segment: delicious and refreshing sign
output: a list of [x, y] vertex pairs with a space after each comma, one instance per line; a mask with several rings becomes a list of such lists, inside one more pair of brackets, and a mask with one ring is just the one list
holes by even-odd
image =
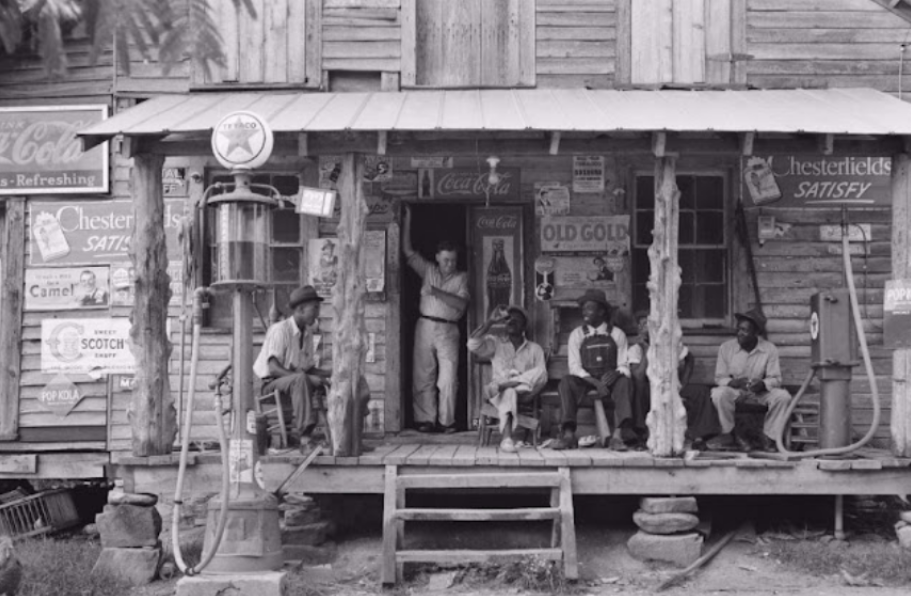
[[838, 157], [818, 155], [777, 155], [764, 157], [754, 156], [748, 159], [742, 169], [743, 196], [748, 197], [753, 205], [760, 206], [789, 208], [854, 206], [869, 207], [890, 207], [892, 202], [890, 187], [891, 159], [886, 157]]
[[109, 267], [85, 267], [83, 268], [27, 268], [25, 274], [26, 291], [24, 309], [28, 311], [76, 310], [106, 308], [110, 305]]
[[107, 107], [102, 105], [64, 106], [9, 108], [0, 108], [0, 195], [20, 195], [82, 193], [106, 193], [109, 187], [107, 142], [86, 152], [82, 151], [82, 141], [75, 136], [78, 131], [107, 118]]
[[540, 240], [542, 253], [561, 254], [622, 256], [629, 254], [629, 216], [571, 217], [551, 217], [542, 219]]
[[133, 373], [135, 368], [134, 358], [129, 348], [130, 321], [126, 318], [70, 319], [57, 319], [47, 318], [42, 321], [41, 332], [41, 372], [64, 372], [90, 374]]
[[[30, 204], [30, 265], [54, 264], [80, 264], [105, 263], [115, 260], [128, 260], [128, 251], [133, 228], [132, 202], [126, 200], [113, 201], [69, 202], [34, 202]], [[164, 223], [169, 257], [176, 258], [180, 254], [178, 234], [186, 203], [185, 199], [165, 199]]]

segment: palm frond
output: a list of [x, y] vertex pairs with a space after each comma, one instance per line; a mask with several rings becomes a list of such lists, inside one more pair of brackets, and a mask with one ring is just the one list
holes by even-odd
[[7, 54], [12, 54], [19, 46], [22, 42], [22, 38], [23, 16], [20, 9], [18, 0], [0, 0], [0, 45]]

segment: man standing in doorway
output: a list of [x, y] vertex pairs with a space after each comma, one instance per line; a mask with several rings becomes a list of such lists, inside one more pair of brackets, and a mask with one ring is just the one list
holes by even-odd
[[409, 265], [422, 279], [419, 315], [415, 331], [413, 371], [413, 401], [414, 419], [419, 432], [433, 432], [437, 420], [444, 433], [456, 433], [455, 410], [458, 385], [459, 333], [458, 322], [464, 314], [469, 301], [467, 273], [456, 271], [458, 253], [455, 245], [445, 240], [438, 244], [433, 264], [413, 250], [411, 239], [411, 209], [406, 206], [404, 215], [403, 250]]

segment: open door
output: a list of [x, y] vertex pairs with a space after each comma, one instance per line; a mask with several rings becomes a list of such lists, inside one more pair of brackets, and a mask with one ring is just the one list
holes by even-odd
[[[468, 226], [468, 244], [471, 248], [469, 266], [472, 300], [467, 316], [469, 332], [486, 319], [491, 311], [499, 306], [518, 305], [524, 308], [523, 273], [524, 266], [523, 207], [518, 206], [470, 207]], [[469, 380], [471, 389], [468, 404], [468, 419], [472, 428], [476, 428], [484, 387], [490, 380], [490, 362], [470, 355]]]

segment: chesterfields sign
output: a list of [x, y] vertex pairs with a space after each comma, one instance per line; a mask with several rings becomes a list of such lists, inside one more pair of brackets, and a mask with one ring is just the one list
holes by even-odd
[[0, 108], [0, 195], [23, 195], [89, 193], [106, 193], [109, 188], [107, 143], [101, 144], [86, 152], [82, 150], [82, 144], [75, 133], [88, 126], [106, 119], [108, 107], [101, 105], [61, 106], [10, 108]]

